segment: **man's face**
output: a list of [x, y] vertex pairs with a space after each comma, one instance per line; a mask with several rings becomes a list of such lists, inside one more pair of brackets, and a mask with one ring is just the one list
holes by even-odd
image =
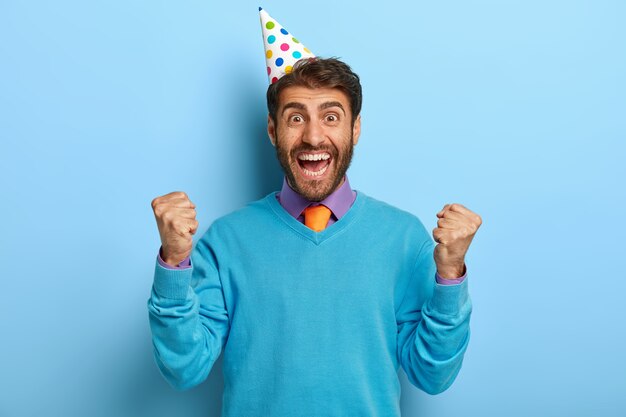
[[338, 88], [321, 88], [313, 89], [297, 86], [289, 86], [280, 93], [275, 125], [272, 119], [268, 115], [268, 133], [273, 144], [276, 148], [279, 161], [286, 175], [289, 185], [302, 196], [311, 201], [321, 201], [343, 183], [344, 176], [351, 162], [353, 146], [357, 144], [360, 133], [360, 114], [352, 127], [350, 103], [347, 95]]

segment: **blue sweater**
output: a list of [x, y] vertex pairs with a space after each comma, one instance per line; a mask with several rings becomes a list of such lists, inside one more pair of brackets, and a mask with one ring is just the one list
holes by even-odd
[[400, 416], [398, 366], [402, 366], [412, 384], [430, 394], [442, 392], [450, 386], [459, 372], [468, 343], [471, 306], [466, 280], [458, 285], [440, 285], [435, 282], [434, 243], [418, 217], [357, 191], [357, 197], [349, 211], [338, 221], [321, 232], [314, 232], [287, 213], [272, 193], [216, 220], [196, 244], [191, 255], [192, 268], [180, 270], [166, 269], [157, 263], [148, 309], [156, 362], [165, 379], [177, 389], [189, 389], [205, 380], [218, 356], [223, 351], [224, 386], [222, 416]]

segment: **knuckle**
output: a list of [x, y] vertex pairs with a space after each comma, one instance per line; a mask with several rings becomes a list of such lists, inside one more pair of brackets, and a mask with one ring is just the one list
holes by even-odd
[[167, 210], [163, 210], [161, 216], [165, 221], [171, 222], [175, 219], [174, 214], [172, 211]]
[[177, 218], [172, 221], [173, 228], [174, 227], [177, 231], [182, 232], [185, 230], [185, 223], [178, 218]]

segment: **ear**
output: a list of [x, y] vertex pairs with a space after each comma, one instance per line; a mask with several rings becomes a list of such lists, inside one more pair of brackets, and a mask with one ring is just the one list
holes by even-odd
[[356, 119], [354, 123], [353, 130], [353, 146], [357, 144], [361, 131], [361, 115], [359, 114]]
[[267, 132], [273, 147], [277, 146], [276, 145], [276, 131], [275, 126], [273, 120], [269, 114], [268, 115], [268, 121]]

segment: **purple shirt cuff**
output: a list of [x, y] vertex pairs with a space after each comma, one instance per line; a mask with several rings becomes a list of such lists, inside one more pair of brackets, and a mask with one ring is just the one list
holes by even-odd
[[167, 269], [186, 269], [191, 267], [190, 258], [189, 256], [187, 257], [176, 266], [172, 266], [168, 264], [162, 259], [161, 254], [161, 248], [159, 249], [158, 258], [158, 263], [163, 267]]
[[465, 265], [464, 266], [464, 273], [461, 277], [455, 278], [444, 278], [440, 276], [436, 271], [436, 275], [435, 273], [437, 283], [443, 285], [453, 285], [462, 283], [465, 279], [467, 275], [467, 269]]

